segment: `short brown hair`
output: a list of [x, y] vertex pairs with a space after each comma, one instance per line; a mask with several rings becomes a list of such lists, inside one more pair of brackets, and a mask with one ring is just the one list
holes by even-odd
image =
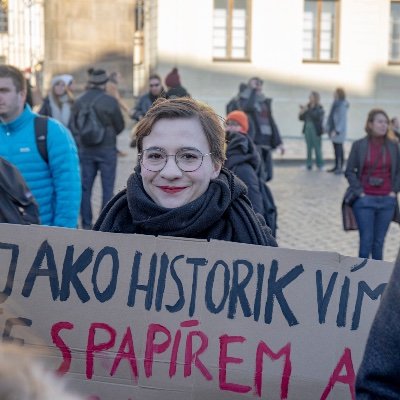
[[21, 71], [17, 68], [11, 65], [0, 65], [0, 78], [11, 78], [15, 87], [17, 92], [26, 92], [27, 90], [27, 85], [26, 80]]
[[338, 88], [335, 90], [336, 96], [337, 96], [339, 100], [345, 100], [346, 96], [345, 92], [343, 88]]
[[388, 115], [383, 109], [375, 108], [376, 109], [372, 109], [368, 114], [367, 119], [365, 126], [365, 130], [368, 136], [370, 136], [372, 133], [371, 129], [369, 127], [369, 123], [372, 123], [377, 115], [381, 114], [387, 119], [388, 125], [390, 120], [388, 116]]
[[213, 109], [206, 104], [187, 97], [173, 98], [167, 99], [161, 98], [157, 99], [153, 105], [139, 122], [136, 127], [136, 134], [138, 151], [141, 153], [143, 149], [143, 138], [149, 135], [154, 125], [158, 120], [165, 119], [186, 119], [197, 118], [200, 122], [210, 147], [211, 157], [214, 163], [222, 165], [225, 159], [224, 149], [225, 133], [223, 125], [223, 119], [217, 115]]

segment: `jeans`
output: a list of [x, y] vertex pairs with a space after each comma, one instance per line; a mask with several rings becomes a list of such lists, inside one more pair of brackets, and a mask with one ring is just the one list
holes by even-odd
[[360, 239], [359, 254], [359, 258], [367, 258], [371, 255], [372, 259], [383, 260], [383, 250], [384, 240], [390, 224], [394, 216], [397, 199], [391, 196], [376, 196], [366, 195], [356, 200], [353, 206], [353, 210], [358, 226]]
[[334, 150], [335, 156], [335, 169], [337, 169], [342, 170], [344, 162], [344, 153], [343, 144], [341, 143], [333, 143]]
[[113, 193], [116, 174], [117, 158], [117, 153], [115, 148], [105, 148], [93, 151], [83, 152], [80, 155], [82, 182], [82, 192], [81, 211], [82, 227], [85, 229], [91, 229], [93, 216], [92, 214], [91, 197], [93, 185], [98, 172], [100, 171], [102, 188], [102, 209], [106, 205], [109, 200], [113, 197]]

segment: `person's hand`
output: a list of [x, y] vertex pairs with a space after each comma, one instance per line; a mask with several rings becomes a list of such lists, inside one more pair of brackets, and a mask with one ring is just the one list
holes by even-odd
[[278, 148], [280, 152], [281, 155], [284, 155], [285, 151], [285, 149], [283, 145], [284, 144], [282, 144], [278, 146]]
[[392, 197], [396, 197], [396, 193], [392, 191], [392, 192], [389, 193], [389, 196]]
[[365, 193], [363, 191], [360, 195], [360, 197], [365, 197]]

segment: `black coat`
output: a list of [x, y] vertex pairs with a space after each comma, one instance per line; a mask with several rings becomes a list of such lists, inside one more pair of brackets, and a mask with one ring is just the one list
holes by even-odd
[[[76, 99], [72, 109], [70, 128], [81, 150], [89, 149], [91, 151], [103, 148], [116, 148], [116, 136], [124, 130], [125, 125], [122, 113], [118, 102], [115, 98], [104, 92], [104, 90], [95, 87], [88, 90]], [[73, 120], [75, 120], [81, 104], [90, 103], [98, 96], [100, 96], [93, 106], [99, 119], [106, 128], [106, 131], [104, 139], [100, 144], [94, 146], [86, 147], [80, 143], [78, 132], [75, 132], [73, 126]]]
[[273, 117], [271, 103], [272, 105], [272, 98], [265, 98], [263, 102], [266, 106], [271, 129], [271, 135], [262, 135], [260, 126], [257, 115], [259, 114], [257, 103], [257, 93], [254, 89], [249, 92], [249, 88], [241, 93], [239, 104], [240, 104], [240, 109], [246, 113], [249, 120], [249, 134], [255, 144], [267, 146], [273, 149], [282, 144], [281, 136], [277, 125]]
[[299, 118], [300, 120], [305, 122], [303, 126], [303, 133], [305, 133], [305, 129], [307, 121], [308, 122], [312, 122], [313, 125], [318, 136], [322, 135], [324, 131], [323, 130], [324, 109], [321, 105], [317, 105], [313, 107], [307, 106], [307, 107], [304, 111], [299, 114]]
[[234, 132], [231, 133], [227, 132], [227, 139], [228, 143], [226, 151], [226, 158], [225, 167], [229, 169], [237, 175], [245, 184], [248, 190], [248, 196], [252, 204], [255, 211], [263, 215], [264, 211], [262, 196], [260, 190], [258, 173], [261, 167], [261, 162], [260, 155], [249, 137], [243, 134]]

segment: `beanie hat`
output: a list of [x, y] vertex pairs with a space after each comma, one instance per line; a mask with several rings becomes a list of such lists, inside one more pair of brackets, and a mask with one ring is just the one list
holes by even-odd
[[173, 88], [181, 85], [180, 78], [178, 71], [178, 70], [176, 67], [166, 76], [165, 81], [166, 86]]
[[61, 81], [64, 82], [65, 85], [68, 86], [72, 83], [73, 79], [73, 77], [72, 75], [64, 74], [62, 75], [57, 75], [53, 77], [51, 81], [51, 85], [52, 87]]
[[248, 118], [246, 114], [242, 111], [236, 110], [228, 114], [226, 118], [226, 121], [231, 120], [236, 122], [240, 125], [241, 129], [241, 133], [246, 134], [248, 133], [249, 126], [248, 125]]
[[97, 69], [91, 68], [87, 71], [89, 75], [89, 80], [87, 81], [91, 84], [98, 85], [105, 84], [108, 80], [108, 76], [105, 70], [101, 69]]

